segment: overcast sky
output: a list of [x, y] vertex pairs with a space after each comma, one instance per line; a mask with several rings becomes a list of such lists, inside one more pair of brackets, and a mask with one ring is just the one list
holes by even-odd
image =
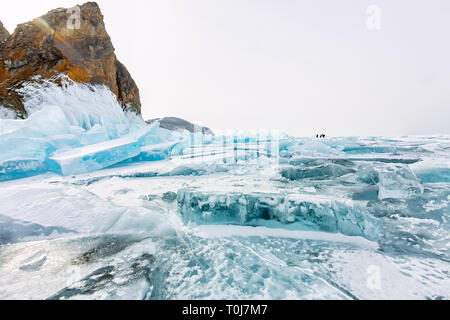
[[[382, 1], [350, 0], [178, 0], [99, 0], [107, 29], [113, 41], [118, 58], [126, 65], [140, 88], [144, 119], [168, 116], [178, 116], [217, 129], [250, 128], [271, 128], [297, 135], [311, 135], [322, 132], [332, 135], [450, 134], [450, 0], [392, 0]], [[17, 24], [30, 20], [56, 7], [70, 7], [83, 1], [59, 0], [16, 0], [2, 3], [0, 19], [11, 33]], [[369, 5], [377, 5], [381, 10], [380, 21], [373, 12], [367, 13]], [[366, 21], [370, 18], [372, 28], [379, 21], [380, 30], [369, 28]]]

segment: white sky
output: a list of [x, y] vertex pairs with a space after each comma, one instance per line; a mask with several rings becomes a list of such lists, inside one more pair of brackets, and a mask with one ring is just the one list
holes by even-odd
[[[297, 135], [311, 135], [322, 132], [332, 135], [450, 134], [450, 0], [388, 0], [384, 1], [350, 0], [209, 0], [99, 0], [100, 5], [118, 57], [127, 67], [140, 88], [144, 119], [175, 115], [216, 129], [251, 128], [271, 128]], [[0, 19], [11, 33], [17, 24], [30, 20], [58, 7], [70, 7], [83, 2], [67, 0], [16, 0], [3, 3]], [[366, 25], [368, 16], [366, 10], [371, 3], [381, 7], [381, 31], [369, 30]]]

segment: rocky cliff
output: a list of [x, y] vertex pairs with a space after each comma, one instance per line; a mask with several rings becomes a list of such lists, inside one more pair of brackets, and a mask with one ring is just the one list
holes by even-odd
[[125, 110], [133, 111], [140, 114], [141, 110], [139, 91], [134, 81], [123, 64], [119, 62], [115, 54], [113, 45], [107, 32], [99, 6], [94, 2], [89, 2], [71, 9], [56, 9], [30, 22], [18, 25], [13, 34], [8, 36], [6, 29], [6, 39], [1, 41], [3, 32], [0, 24], [0, 105], [15, 111], [18, 117], [23, 118], [27, 116], [20, 95], [15, 91], [26, 81], [30, 81], [37, 75], [45, 79], [49, 79], [59, 74], [64, 74], [73, 80], [78, 82], [105, 85], [109, 87]]

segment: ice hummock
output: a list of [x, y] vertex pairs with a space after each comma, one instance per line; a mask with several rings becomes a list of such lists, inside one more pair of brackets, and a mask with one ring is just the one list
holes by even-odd
[[363, 208], [349, 200], [347, 201], [331, 200], [315, 196], [288, 195], [255, 193], [244, 194], [230, 192], [226, 193], [202, 192], [197, 190], [183, 189], [178, 191], [178, 207], [185, 223], [194, 222], [201, 224], [230, 224], [251, 225], [263, 221], [277, 221], [283, 224], [297, 224], [294, 228], [317, 230], [353, 236], [361, 236], [373, 241], [378, 239], [382, 230], [382, 225], [380, 221], [365, 212]]

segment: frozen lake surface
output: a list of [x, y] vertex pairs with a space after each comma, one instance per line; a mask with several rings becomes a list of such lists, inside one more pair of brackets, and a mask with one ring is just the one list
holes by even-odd
[[200, 162], [181, 156], [159, 161], [130, 163], [90, 173], [68, 176], [49, 173], [23, 179], [1, 182], [0, 187], [0, 299], [331, 299], [448, 299], [450, 295], [449, 214], [450, 189], [449, 170], [450, 140], [446, 137], [404, 137], [395, 139], [372, 138], [347, 138], [322, 140], [290, 138], [280, 145], [279, 165], [240, 160], [233, 164], [221, 162], [216, 156], [203, 157]]
[[113, 95], [104, 88], [73, 84], [60, 88], [48, 83], [40, 87], [25, 87], [27, 120], [16, 120], [6, 111], [0, 122], [0, 299], [450, 299], [450, 205], [450, 136], [408, 137], [352, 137], [321, 139], [258, 135], [250, 139], [236, 135], [204, 136], [200, 133], [174, 132], [160, 128], [157, 123], [148, 126], [135, 116], [123, 113]]

